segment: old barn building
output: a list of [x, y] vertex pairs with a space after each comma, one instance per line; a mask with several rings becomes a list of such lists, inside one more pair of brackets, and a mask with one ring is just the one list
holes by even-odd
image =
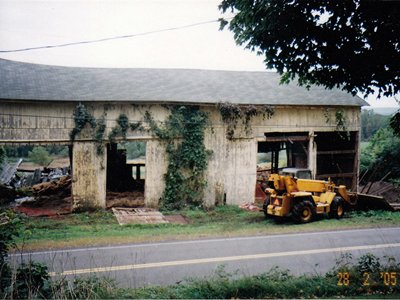
[[[283, 166], [311, 169], [315, 178], [331, 178], [346, 185], [354, 190], [357, 186], [359, 158], [360, 108], [367, 103], [340, 90], [327, 90], [322, 87], [313, 87], [307, 90], [294, 84], [279, 86], [279, 75], [269, 72], [248, 72], [172, 69], [124, 69], [84, 68], [51, 66], [0, 60], [0, 144], [71, 144], [70, 134], [75, 126], [73, 113], [78, 103], [83, 103], [91, 115], [98, 120], [103, 119], [106, 126], [106, 132], [101, 138], [104, 145], [110, 143], [108, 135], [117, 124], [117, 120], [122, 113], [128, 117], [129, 122], [142, 122], [147, 111], [159, 125], [166, 119], [171, 111], [167, 107], [173, 104], [196, 106], [208, 114], [209, 121], [205, 133], [205, 147], [212, 151], [205, 174], [206, 184], [204, 196], [204, 205], [212, 206], [222, 198], [229, 205], [253, 200], [257, 173], [257, 159], [263, 152], [271, 161], [268, 167], [274, 171]], [[107, 162], [113, 159], [115, 147], [107, 147], [105, 151], [98, 153], [97, 148], [99, 141], [94, 138], [93, 129], [87, 126], [75, 138], [72, 147], [73, 200], [77, 206], [82, 205], [105, 207], [107, 184], [122, 174], [129, 174]], [[126, 141], [146, 141], [146, 155], [144, 161], [133, 163], [130, 168], [145, 168], [144, 191], [146, 205], [156, 207], [164, 190], [164, 177], [167, 167], [164, 143], [149, 131], [127, 130]], [[274, 109], [270, 118], [259, 115], [249, 118], [247, 126], [245, 120], [237, 120], [236, 128], [222, 119], [220, 103], [229, 103], [233, 108], [266, 107]], [[121, 142], [122, 138], [118, 136], [114, 142]]]

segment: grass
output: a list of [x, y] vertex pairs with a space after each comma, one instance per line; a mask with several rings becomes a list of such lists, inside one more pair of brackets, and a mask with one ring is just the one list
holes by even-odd
[[25, 250], [62, 249], [63, 248], [99, 246], [104, 245], [191, 239], [225, 237], [279, 234], [288, 233], [322, 231], [356, 228], [364, 228], [390, 226], [400, 226], [400, 213], [381, 211], [359, 212], [352, 212], [340, 220], [321, 217], [314, 222], [302, 225], [293, 223], [290, 219], [273, 220], [265, 218], [262, 212], [248, 212], [233, 206], [222, 206], [210, 211], [196, 210], [184, 210], [179, 212], [188, 220], [189, 224], [185, 225], [173, 224], [119, 225], [111, 212], [103, 211], [67, 215], [54, 218], [24, 218], [24, 232], [17, 240], [18, 248]]

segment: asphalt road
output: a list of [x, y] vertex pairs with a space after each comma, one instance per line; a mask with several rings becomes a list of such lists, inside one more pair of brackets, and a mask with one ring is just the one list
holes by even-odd
[[138, 287], [152, 285], [165, 285], [183, 281], [187, 278], [211, 276], [219, 266], [224, 265], [225, 271], [230, 272], [237, 272], [237, 276], [252, 275], [265, 272], [276, 266], [290, 270], [292, 274], [318, 273], [323, 274], [330, 270], [343, 253], [352, 253], [354, 263], [359, 256], [369, 252], [381, 258], [383, 263], [385, 255], [393, 257], [400, 263], [400, 228], [377, 228], [373, 229], [347, 230], [324, 232], [289, 234], [265, 236], [230, 238], [127, 245], [92, 248], [68, 249], [62, 250], [16, 254], [12, 255], [11, 259], [17, 261], [30, 259], [46, 263], [53, 276], [85, 276], [93, 274], [115, 278], [121, 286]]

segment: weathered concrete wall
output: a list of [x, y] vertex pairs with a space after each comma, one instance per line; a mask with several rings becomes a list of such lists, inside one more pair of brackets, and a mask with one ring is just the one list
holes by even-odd
[[[263, 140], [267, 132], [307, 132], [311, 135], [315, 132], [336, 130], [335, 115], [337, 108], [330, 107], [277, 107], [271, 119], [264, 119], [260, 116], [251, 121], [251, 134], [246, 134], [240, 120], [232, 140], [226, 139], [226, 128], [215, 105], [203, 106], [203, 110], [209, 113], [211, 127], [206, 130], [205, 143], [207, 148], [213, 151], [206, 174], [207, 186], [204, 197], [205, 205], [211, 206], [225, 201], [229, 204], [236, 204], [247, 201], [253, 201], [256, 178], [256, 166], [257, 142]], [[0, 144], [12, 142], [16, 143], [29, 141], [34, 143], [57, 142], [69, 143], [69, 134], [74, 126], [72, 113], [77, 103], [56, 103], [0, 102]], [[88, 142], [74, 144], [74, 181], [73, 186], [76, 203], [91, 203], [95, 206], [105, 207], [105, 193], [106, 169], [105, 158], [97, 155], [91, 131], [89, 127], [76, 140]], [[147, 140], [146, 159], [146, 172], [145, 191], [146, 205], [156, 208], [164, 189], [164, 176], [167, 166], [165, 151], [162, 144], [148, 132], [129, 131], [127, 136], [127, 140]], [[142, 121], [147, 109], [157, 122], [163, 122], [170, 112], [161, 105], [135, 105], [128, 103], [109, 103], [91, 102], [86, 105], [96, 118], [105, 117], [107, 126], [104, 143], [107, 142], [108, 134], [116, 124], [116, 120], [121, 113], [126, 114], [131, 122]], [[344, 112], [348, 131], [360, 131], [360, 109], [356, 107], [345, 107]], [[315, 170], [315, 145], [311, 144], [309, 150], [309, 166]]]
[[225, 202], [228, 204], [236, 204], [253, 200], [254, 196], [254, 191], [256, 180], [256, 153], [257, 155], [256, 143], [253, 138], [228, 140], [225, 135], [225, 127], [213, 128], [213, 132], [208, 131], [206, 135], [205, 142], [206, 148], [213, 151], [209, 161], [208, 169], [206, 173], [207, 183], [205, 194], [205, 205], [210, 207]]
[[160, 198], [162, 197], [165, 186], [164, 175], [167, 171], [167, 163], [165, 149], [164, 145], [158, 140], [148, 140], [146, 144], [146, 168], [145, 191], [145, 205], [149, 207], [158, 207]]
[[73, 146], [73, 151], [72, 174], [73, 175], [72, 184], [73, 210], [86, 210], [92, 208], [106, 208], [106, 167], [107, 163], [106, 153], [99, 155], [96, 152], [96, 145], [92, 142], [76, 142]]

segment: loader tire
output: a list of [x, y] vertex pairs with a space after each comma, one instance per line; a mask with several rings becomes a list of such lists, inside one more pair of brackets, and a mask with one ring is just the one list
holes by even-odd
[[338, 196], [336, 196], [332, 201], [330, 208], [329, 217], [332, 218], [340, 219], [343, 217], [345, 209], [344, 208], [344, 202], [342, 198]]
[[310, 200], [304, 200], [298, 203], [293, 207], [292, 214], [293, 219], [298, 223], [307, 223], [312, 221], [316, 213], [316, 210], [313, 204]]
[[263, 211], [266, 218], [270, 218], [271, 217], [267, 212], [267, 208], [270, 203], [270, 198], [272, 197], [268, 194], [264, 201], [263, 206]]

